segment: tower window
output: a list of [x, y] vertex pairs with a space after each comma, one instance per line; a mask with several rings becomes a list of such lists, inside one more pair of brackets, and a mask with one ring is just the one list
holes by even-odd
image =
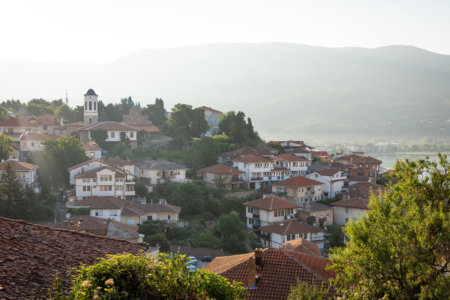
[[96, 107], [96, 102], [94, 102], [94, 110], [98, 109]]
[[89, 101], [89, 110], [92, 110], [92, 103], [93, 102]]
[[85, 102], [85, 110], [87, 110], [87, 102]]
[[93, 123], [92, 122], [91, 116], [89, 119], [89, 124]]

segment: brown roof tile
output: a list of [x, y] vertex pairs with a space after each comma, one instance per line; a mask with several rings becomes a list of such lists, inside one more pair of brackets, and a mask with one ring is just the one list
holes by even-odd
[[67, 170], [70, 172], [71, 171], [87, 164], [89, 164], [95, 162], [100, 162], [100, 161], [96, 159], [92, 159], [87, 161], [86, 161], [73, 166], [68, 168]]
[[313, 226], [306, 223], [300, 222], [296, 220], [286, 220], [286, 221], [265, 226], [260, 228], [261, 231], [280, 234], [281, 235], [289, 235], [303, 233], [315, 233], [324, 232], [324, 230], [316, 226]]
[[89, 207], [92, 209], [121, 209], [130, 201], [111, 196], [95, 196], [93, 197], [89, 197], [85, 199], [77, 201], [74, 202], [71, 206]]
[[108, 131], [139, 131], [138, 129], [132, 126], [130, 126], [124, 123], [121, 123], [113, 121], [103, 121], [105, 122], [100, 122], [93, 124], [91, 124], [80, 129], [82, 131], [86, 131], [102, 129]]
[[250, 155], [247, 155], [239, 157], [233, 159], [233, 161], [239, 162], [252, 163], [269, 162], [273, 162], [273, 160], [269, 158], [263, 156], [252, 154], [248, 154]]
[[321, 256], [320, 250], [317, 244], [314, 243], [302, 238], [298, 238], [298, 239], [293, 240], [283, 243], [283, 249], [291, 251], [296, 252], [312, 255]]
[[247, 202], [243, 204], [249, 207], [250, 207], [263, 209], [267, 211], [270, 211], [284, 209], [296, 208], [300, 207], [298, 204], [282, 198], [274, 196], [266, 196], [266, 197], [248, 202]]
[[342, 207], [351, 208], [368, 209], [368, 206], [369, 200], [367, 199], [357, 197], [353, 197], [355, 198], [345, 199], [330, 204], [333, 206]]
[[20, 140], [36, 140], [43, 141], [49, 139], [56, 139], [60, 136], [55, 135], [51, 135], [42, 133], [32, 132], [25, 132], [20, 138]]
[[281, 154], [276, 157], [276, 160], [281, 161], [286, 161], [290, 162], [299, 161], [308, 161], [305, 157], [301, 156], [296, 156], [295, 154], [289, 153], [283, 153], [285, 154]]
[[10, 160], [0, 163], [0, 170], [2, 170], [7, 166], [5, 165], [10, 164], [13, 170], [16, 171], [26, 171], [33, 170], [38, 168], [38, 165], [36, 165], [29, 163], [23, 162], [21, 161]]
[[341, 171], [340, 169], [332, 168], [328, 168], [330, 169], [325, 169], [317, 171], [315, 172], [323, 176], [331, 176]]
[[204, 173], [221, 174], [225, 174], [236, 175], [243, 174], [246, 172], [243, 172], [235, 168], [221, 164], [217, 164], [212, 166], [211, 166], [198, 170], [197, 173]]
[[105, 169], [115, 172], [115, 177], [118, 178], [125, 178], [126, 174], [123, 172], [119, 170], [109, 166], [104, 166], [85, 172], [84, 172], [74, 176], [75, 179], [88, 178], [97, 178], [97, 173]]
[[135, 254], [146, 249], [147, 244], [140, 244], [72, 231], [52, 228], [45, 226], [32, 224], [21, 220], [14, 220], [0, 217], [0, 234], [1, 238], [0, 247], [0, 283], [3, 289], [2, 294], [8, 299], [47, 299], [50, 286], [56, 275], [63, 281], [63, 289], [66, 293], [71, 286], [72, 278], [75, 273], [74, 268], [82, 264], [89, 265], [96, 263], [97, 259], [112, 254], [131, 253]]
[[181, 207], [176, 206], [164, 203], [148, 203], [144, 204], [136, 203], [128, 203], [123, 207], [122, 214], [124, 216], [140, 216], [144, 215], [148, 213], [180, 213]]
[[303, 176], [298, 176], [294, 177], [291, 177], [287, 179], [274, 183], [273, 182], [273, 186], [281, 186], [294, 188], [303, 187], [313, 186], [322, 185], [322, 183], [305, 177]]

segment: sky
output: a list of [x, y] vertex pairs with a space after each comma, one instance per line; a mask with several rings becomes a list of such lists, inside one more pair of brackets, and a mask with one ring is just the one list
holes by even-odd
[[129, 0], [125, 1], [109, 0], [13, 0], [0, 0], [0, 60], [23, 59], [34, 61], [85, 61], [102, 64], [110, 62], [128, 54], [145, 49], [166, 48], [217, 43], [250, 43], [285, 42], [330, 47], [366, 47], [371, 48], [389, 45], [412, 45], [434, 52], [450, 55], [450, 1], [446, 0], [333, 0], [222, 0]]

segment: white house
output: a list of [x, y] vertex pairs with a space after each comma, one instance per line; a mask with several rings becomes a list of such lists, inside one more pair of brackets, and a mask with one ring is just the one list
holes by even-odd
[[38, 177], [37, 172], [38, 166], [33, 164], [20, 161], [10, 160], [0, 163], [0, 171], [3, 171], [8, 163], [16, 173], [18, 177], [23, 188], [28, 186], [32, 188], [35, 193], [40, 193], [41, 189], [40, 190], [40, 185], [38, 181]]
[[103, 166], [110, 166], [107, 164], [97, 159], [94, 158], [90, 160], [73, 166], [67, 169], [69, 173], [69, 183], [73, 185], [75, 185], [75, 176], [82, 173], [99, 168]]
[[85, 150], [86, 156], [92, 159], [102, 160], [102, 148], [100, 148], [96, 142], [92, 140], [89, 141], [82, 144]]
[[88, 197], [85, 199], [68, 204], [67, 206], [69, 209], [74, 208], [89, 208], [89, 215], [94, 217], [98, 217], [106, 219], [110, 219], [121, 222], [121, 214], [123, 208], [129, 201], [115, 197], [104, 197]]
[[52, 140], [58, 138], [58, 136], [43, 133], [33, 132], [28, 131], [20, 136], [20, 156], [21, 160], [27, 160], [33, 152], [41, 152], [45, 150], [44, 142], [47, 140]]
[[272, 192], [276, 194], [285, 194], [286, 197], [291, 200], [298, 203], [303, 203], [320, 200], [322, 199], [322, 183], [302, 176], [296, 176], [274, 183], [272, 186]]
[[242, 177], [248, 188], [253, 188], [258, 189], [262, 186], [270, 182], [272, 174], [273, 160], [269, 158], [262, 156], [251, 154], [233, 159], [233, 167], [243, 172], [244, 172], [243, 177]]
[[198, 107], [198, 109], [204, 110], [205, 114], [205, 118], [209, 126], [209, 127], [208, 131], [203, 135], [205, 136], [210, 136], [219, 134], [219, 124], [220, 120], [219, 116], [223, 113], [219, 111], [205, 106]]
[[91, 132], [97, 130], [103, 130], [107, 132], [106, 142], [120, 142], [122, 134], [126, 139], [127, 137], [132, 144], [137, 142], [137, 135], [138, 129], [133, 127], [126, 124], [113, 121], [103, 121], [105, 122], [100, 122], [92, 124], [85, 126], [78, 130], [80, 136], [80, 140], [84, 142], [92, 139]]
[[150, 192], [152, 192], [155, 185], [161, 184], [167, 182], [185, 182], [186, 178], [186, 173], [187, 167], [168, 161], [148, 160], [135, 163], [134, 173], [137, 178], [145, 183]]
[[0, 133], [3, 133], [11, 137], [15, 142], [19, 142], [21, 135], [27, 132], [36, 132], [50, 134], [56, 134], [56, 128], [63, 124], [63, 116], [45, 115], [41, 116], [32, 116], [14, 117], [0, 122]]
[[297, 221], [298, 220], [288, 220], [281, 222], [262, 227], [261, 227], [263, 247], [281, 248], [285, 242], [302, 238], [314, 243], [318, 245], [319, 249], [324, 249], [324, 231], [322, 228]]
[[297, 204], [287, 200], [274, 196], [264, 196], [263, 198], [244, 203], [246, 210], [247, 228], [259, 231], [260, 227], [269, 225], [274, 223], [281, 222], [287, 219], [294, 218], [296, 211], [300, 206]]
[[108, 166], [104, 166], [75, 175], [75, 188], [76, 198], [79, 200], [94, 196], [110, 196], [125, 199], [129, 199], [135, 197], [134, 184], [135, 186], [134, 176], [126, 173], [118, 169]]
[[325, 198], [333, 198], [343, 190], [344, 183], [347, 178], [342, 170], [330, 168], [331, 169], [325, 169], [314, 172], [310, 174], [306, 175], [306, 177], [323, 183], [322, 188], [322, 193]]

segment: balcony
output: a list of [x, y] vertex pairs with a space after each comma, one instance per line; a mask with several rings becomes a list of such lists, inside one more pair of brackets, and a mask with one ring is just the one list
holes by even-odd
[[262, 181], [263, 179], [263, 177], [251, 177], [251, 181]]
[[259, 219], [260, 217], [260, 215], [258, 214], [253, 214], [253, 218], [255, 219]]

